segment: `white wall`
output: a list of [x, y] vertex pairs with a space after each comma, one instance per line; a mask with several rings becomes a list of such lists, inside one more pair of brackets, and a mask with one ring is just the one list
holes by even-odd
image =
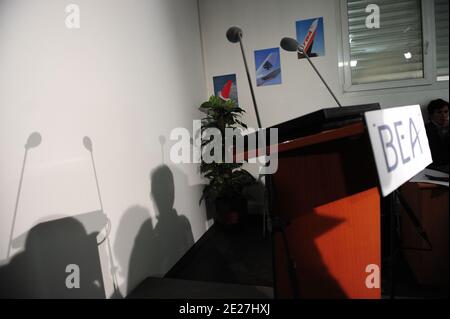
[[[93, 141], [93, 152], [104, 210], [112, 224], [110, 243], [118, 273], [118, 281], [123, 296], [147, 275], [164, 275], [188, 247], [177, 248], [168, 236], [167, 245], [159, 248], [158, 261], [146, 249], [151, 246], [142, 245], [141, 259], [151, 265], [152, 273], [141, 269], [128, 284], [129, 262], [138, 232], [146, 222], [156, 228], [158, 224], [157, 211], [150, 194], [150, 173], [164, 161], [171, 169], [174, 176], [175, 196], [174, 207], [180, 215], [186, 216], [191, 227], [194, 240], [198, 240], [207, 229], [205, 209], [198, 205], [201, 188], [197, 167], [190, 165], [173, 165], [169, 163], [169, 132], [176, 127], [192, 128], [192, 119], [198, 118], [197, 107], [205, 98], [204, 76], [197, 6], [197, 0], [130, 0], [82, 0], [64, 1], [42, 0], [0, 0], [0, 260], [7, 264], [7, 252], [27, 138], [33, 132], [40, 132], [43, 141], [39, 146], [28, 151], [13, 237], [19, 237], [39, 222], [66, 216], [74, 216], [101, 209], [90, 154], [83, 145], [82, 140], [85, 135]], [[78, 4], [81, 10], [81, 29], [71, 31], [65, 27], [65, 6], [70, 3]], [[112, 280], [108, 272], [108, 258], [102, 255], [103, 277], [108, 296], [111, 291]], [[168, 141], [162, 148], [160, 142], [162, 136]], [[20, 247], [13, 249], [13, 255], [21, 252]], [[119, 228], [125, 238], [117, 238]], [[170, 231], [170, 225], [166, 225], [164, 231]], [[140, 238], [153, 238], [149, 235]]]
[[[278, 47], [282, 37], [296, 37], [295, 22], [298, 20], [323, 16], [325, 32], [325, 57], [314, 58], [314, 62], [325, 78], [343, 105], [378, 102], [384, 107], [417, 104], [426, 105], [431, 99], [440, 98], [448, 99], [448, 82], [437, 85], [390, 90], [383, 90], [354, 94], [343, 93], [343, 84], [339, 82], [338, 53], [340, 21], [339, 0], [200, 0], [201, 29], [204, 43], [206, 78], [209, 94], [213, 94], [212, 76], [236, 73], [237, 79], [239, 102], [248, 112], [246, 119], [249, 125], [256, 126], [256, 122], [240, 50], [238, 45], [229, 43], [225, 36], [227, 29], [235, 24], [243, 29], [243, 38], [253, 82], [255, 78], [254, 50]], [[335, 103], [306, 61], [297, 59], [296, 55], [281, 50], [282, 85], [256, 87], [255, 91], [263, 126], [274, 125], [324, 107], [334, 107]]]

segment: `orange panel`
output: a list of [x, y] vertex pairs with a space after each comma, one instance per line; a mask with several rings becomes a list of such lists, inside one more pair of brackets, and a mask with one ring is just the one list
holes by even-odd
[[[372, 189], [317, 207], [311, 212], [298, 212], [297, 217], [293, 219], [287, 229], [287, 236], [290, 247], [291, 253], [296, 263], [300, 294], [300, 298], [381, 298], [381, 288], [366, 288], [366, 281], [367, 276], [366, 269], [367, 265], [376, 265], [381, 270], [380, 241], [380, 206], [379, 193], [376, 187]], [[281, 298], [290, 298], [292, 294], [288, 279], [285, 260], [284, 247], [279, 233], [275, 237], [277, 294]]]

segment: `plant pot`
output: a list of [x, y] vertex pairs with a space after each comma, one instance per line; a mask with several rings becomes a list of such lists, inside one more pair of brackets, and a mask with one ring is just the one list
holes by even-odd
[[215, 218], [218, 223], [225, 225], [236, 225], [242, 222], [246, 214], [247, 200], [243, 199], [218, 198], [215, 202], [216, 210], [216, 214]]

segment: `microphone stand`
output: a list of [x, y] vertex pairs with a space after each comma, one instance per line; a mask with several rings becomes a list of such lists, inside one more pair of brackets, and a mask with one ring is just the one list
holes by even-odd
[[322, 76], [321, 74], [312, 62], [308, 54], [304, 51], [302, 47], [299, 47], [298, 49], [298, 53], [305, 57], [313, 69], [319, 77], [331, 95], [336, 102], [339, 107], [343, 107], [342, 106], [337, 98]]
[[[274, 192], [275, 188], [271, 174], [265, 175], [266, 187], [268, 196], [268, 204], [263, 206], [269, 211], [270, 218], [274, 221], [275, 226], [272, 227], [272, 232], [273, 230], [281, 232], [282, 238], [285, 248], [285, 252], [287, 260], [287, 269], [294, 298], [299, 299], [299, 292], [295, 261], [293, 259], [290, 252], [286, 234], [286, 227], [290, 223], [282, 221], [281, 218], [273, 216], [272, 210], [271, 210]], [[254, 108], [257, 120], [258, 129], [262, 129], [262, 126], [257, 105], [252, 82], [242, 41], [242, 36], [239, 34], [238, 39], [242, 54], [247, 77], [251, 93]], [[268, 162], [264, 164], [267, 166], [271, 163]], [[264, 219], [264, 227], [265, 225], [265, 217]], [[272, 244], [273, 248], [274, 244]]]
[[250, 75], [246, 57], [242, 40], [241, 36], [239, 36], [239, 42], [243, 58], [245, 68], [247, 77], [249, 83], [251, 95], [257, 120], [258, 128], [261, 130], [262, 126], [258, 110], [258, 108], [254, 92], [254, 90], [252, 82]]

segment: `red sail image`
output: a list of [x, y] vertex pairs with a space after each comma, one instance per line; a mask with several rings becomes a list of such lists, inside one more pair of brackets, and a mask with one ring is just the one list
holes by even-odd
[[317, 30], [319, 19], [315, 19], [312, 23], [301, 45], [301, 48], [302, 46], [304, 52], [309, 56], [311, 56], [311, 50], [313, 46]]

